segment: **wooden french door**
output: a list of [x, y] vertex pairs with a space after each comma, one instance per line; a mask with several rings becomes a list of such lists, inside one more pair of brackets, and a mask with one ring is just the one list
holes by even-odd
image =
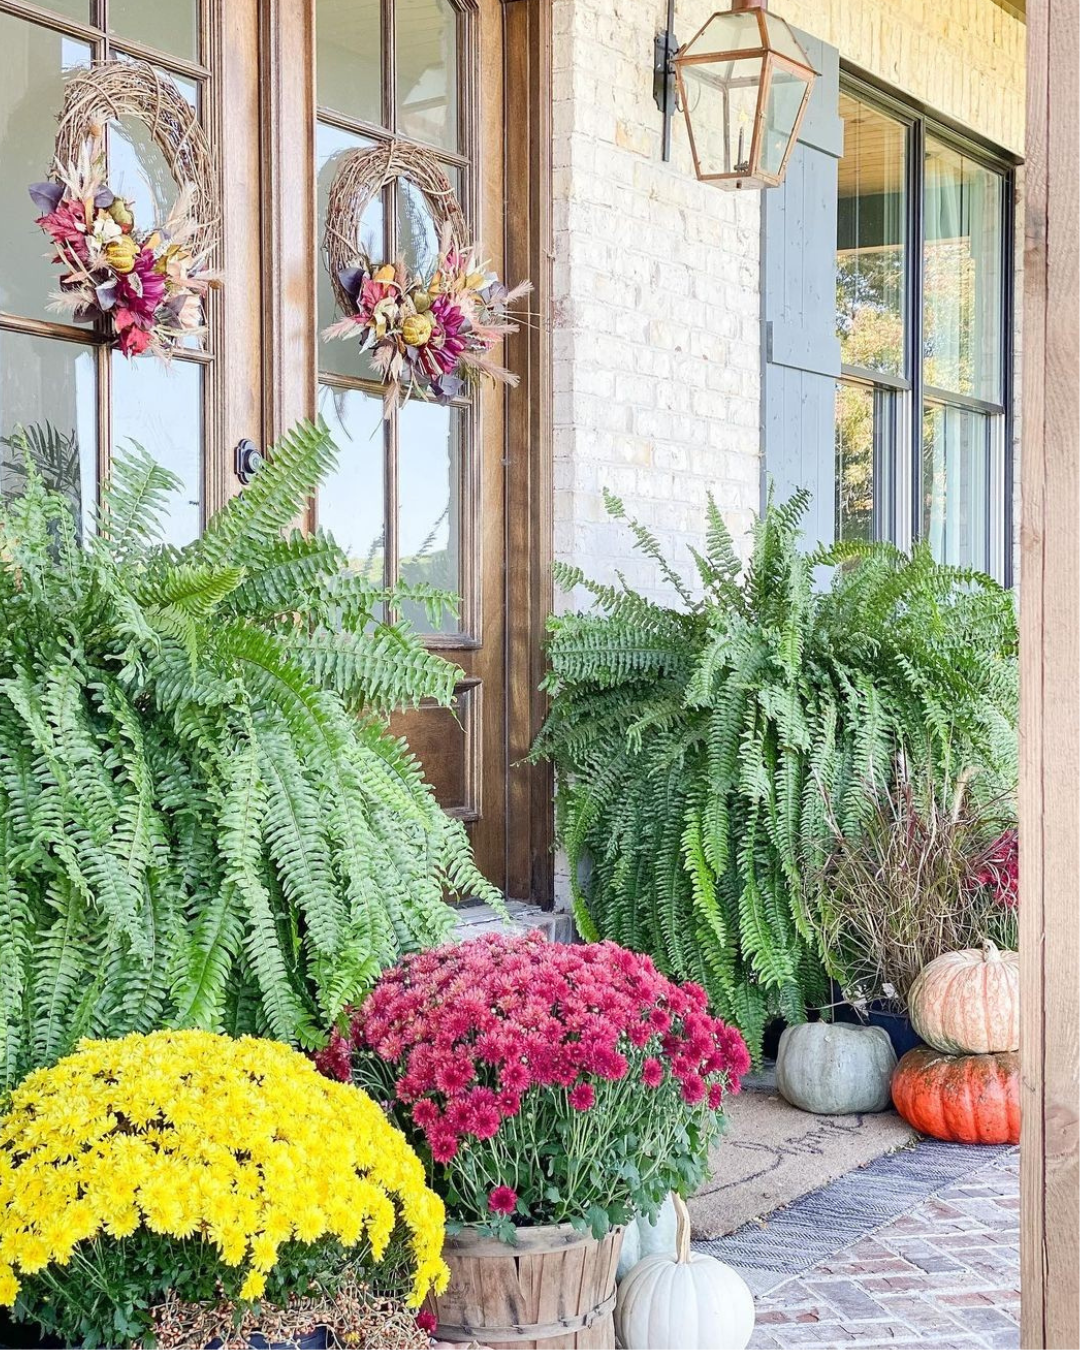
[[[346, 546], [355, 567], [386, 583], [425, 584], [460, 595], [460, 606], [433, 622], [420, 603], [405, 600], [400, 611], [435, 649], [463, 668], [454, 711], [426, 706], [394, 720], [422, 760], [444, 808], [467, 823], [481, 868], [497, 885], [505, 885], [506, 764], [503, 572], [504, 560], [504, 391], [493, 387], [445, 406], [413, 400], [384, 419], [381, 387], [356, 345], [318, 337], [337, 314], [322, 242], [330, 184], [343, 158], [355, 150], [396, 141], [422, 147], [442, 167], [492, 268], [503, 274], [502, 117], [502, 0], [313, 0], [316, 202], [316, 407], [334, 434], [340, 453], [339, 469], [318, 495], [313, 513]], [[438, 228], [422, 195], [407, 178], [388, 184], [364, 215], [360, 241], [370, 261], [403, 259], [411, 271], [433, 271], [439, 251]]]
[[[116, 446], [135, 439], [179, 473], [184, 485], [168, 525], [173, 543], [189, 539], [240, 486], [234, 454], [242, 439], [265, 447], [300, 417], [324, 416], [340, 449], [340, 467], [312, 506], [313, 521], [334, 531], [356, 565], [386, 583], [426, 583], [461, 595], [460, 610], [433, 623], [418, 603], [401, 607], [429, 644], [463, 669], [455, 709], [423, 708], [398, 719], [447, 809], [467, 823], [481, 867], [492, 881], [519, 896], [533, 891], [528, 818], [536, 806], [515, 761], [526, 749], [536, 714], [534, 626], [522, 618], [535, 596], [530, 537], [537, 484], [529, 450], [528, 385], [511, 395], [494, 386], [444, 407], [413, 401], [384, 421], [379, 387], [354, 344], [322, 341], [321, 332], [337, 315], [321, 244], [328, 185], [342, 156], [355, 147], [402, 139], [427, 150], [444, 168], [493, 271], [532, 269], [522, 199], [510, 202], [517, 221], [507, 259], [507, 137], [517, 137], [519, 163], [528, 158], [529, 110], [518, 87], [511, 117], [503, 94], [506, 68], [521, 76], [529, 60], [521, 16], [537, 10], [530, 0], [114, 0], [0, 0], [0, 185], [8, 228], [23, 222], [0, 270], [0, 440], [19, 425], [46, 420], [68, 438], [80, 500], [90, 500]], [[55, 282], [24, 189], [48, 171], [56, 115], [69, 71], [102, 60], [146, 60], [173, 80], [196, 108], [219, 164], [223, 289], [210, 297], [206, 339], [165, 367], [150, 359], [124, 360], [86, 327], [56, 321], [45, 306]], [[372, 259], [430, 266], [438, 243], [423, 197], [403, 179], [387, 187], [366, 213], [359, 241]], [[135, 197], [140, 220], [163, 219], [175, 189], [145, 128], [120, 124], [109, 132], [110, 177], [116, 190]], [[508, 345], [508, 361], [523, 370], [536, 360], [528, 331]], [[17, 467], [0, 453], [0, 490], [17, 490]], [[508, 703], [508, 648], [520, 671], [516, 708]], [[520, 821], [508, 844], [508, 796], [517, 799]], [[507, 594], [519, 596], [508, 634]]]

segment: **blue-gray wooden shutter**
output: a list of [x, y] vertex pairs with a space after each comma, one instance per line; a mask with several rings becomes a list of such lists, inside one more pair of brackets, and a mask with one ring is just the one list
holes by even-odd
[[837, 162], [843, 150], [843, 127], [839, 114], [839, 57], [837, 49], [796, 30], [813, 67], [819, 72], [783, 185], [762, 192], [762, 316], [763, 320], [762, 441], [764, 480], [772, 479], [778, 501], [786, 499], [796, 488], [807, 487], [814, 495], [805, 523], [807, 542], [832, 542], [835, 531], [835, 382], [840, 373], [840, 353], [835, 324], [837, 209]]

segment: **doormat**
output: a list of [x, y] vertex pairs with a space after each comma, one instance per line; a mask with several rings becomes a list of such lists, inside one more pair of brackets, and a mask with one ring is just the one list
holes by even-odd
[[789, 1105], [772, 1088], [750, 1088], [724, 1102], [729, 1127], [710, 1155], [711, 1178], [689, 1202], [694, 1238], [717, 1238], [778, 1209], [884, 1154], [911, 1145], [915, 1132], [893, 1112], [838, 1116], [816, 1116]]

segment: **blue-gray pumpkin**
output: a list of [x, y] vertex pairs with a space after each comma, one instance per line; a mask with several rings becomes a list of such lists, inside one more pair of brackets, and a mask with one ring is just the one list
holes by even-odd
[[882, 1028], [838, 1023], [817, 1022], [788, 1027], [781, 1036], [776, 1066], [777, 1088], [783, 1098], [796, 1107], [815, 1114], [832, 1115], [880, 1112], [891, 1106], [891, 1077], [897, 1061], [889, 1036]]

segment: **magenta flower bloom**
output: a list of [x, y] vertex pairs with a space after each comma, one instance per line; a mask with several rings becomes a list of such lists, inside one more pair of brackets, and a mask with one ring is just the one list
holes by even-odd
[[571, 1091], [569, 1095], [569, 1101], [572, 1108], [577, 1111], [587, 1111], [592, 1108], [595, 1103], [595, 1091], [590, 1083], [579, 1083]]
[[488, 1203], [490, 1212], [509, 1216], [514, 1213], [517, 1203], [517, 1193], [510, 1187], [506, 1185], [499, 1185], [490, 1192]]
[[660, 1086], [664, 1077], [664, 1068], [658, 1059], [650, 1057], [643, 1063], [641, 1078], [646, 1087], [654, 1089]]
[[[558, 1133], [569, 1108], [606, 1128], [632, 1119], [634, 1136], [625, 1146], [631, 1162], [657, 1147], [669, 1148], [674, 1127], [693, 1122], [704, 1141], [728, 1091], [736, 1091], [749, 1059], [742, 1037], [702, 1007], [703, 994], [697, 986], [680, 987], [659, 973], [650, 959], [606, 941], [582, 946], [551, 943], [538, 934], [486, 936], [405, 957], [398, 966], [384, 972], [361, 1008], [352, 1011], [349, 1039], [354, 1079], [380, 1096], [392, 1096], [391, 1109], [409, 1137], [430, 1153], [436, 1186], [449, 1198], [451, 1218], [467, 1224], [482, 1223], [493, 1214], [527, 1213], [532, 1222], [561, 1222], [588, 1207], [591, 1181], [585, 1180], [589, 1131]], [[491, 1185], [506, 1174], [508, 1150], [533, 1149], [535, 1140], [554, 1141], [543, 1171], [519, 1172], [514, 1187]], [[704, 1146], [674, 1146], [688, 1178], [704, 1167]], [[647, 1205], [661, 1197], [628, 1183], [619, 1203]], [[332, 1071], [332, 1055], [319, 1058]]]

